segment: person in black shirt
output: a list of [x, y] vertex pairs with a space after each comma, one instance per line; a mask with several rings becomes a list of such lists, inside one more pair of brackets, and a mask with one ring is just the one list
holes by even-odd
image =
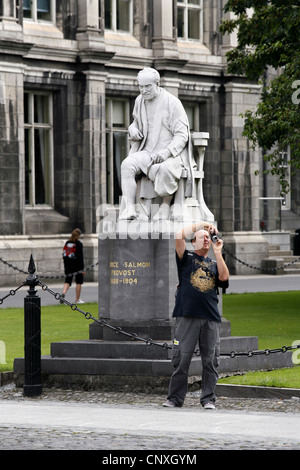
[[83, 282], [84, 269], [84, 265], [83, 246], [79, 239], [82, 232], [78, 228], [73, 230], [70, 238], [65, 244], [63, 250], [63, 258], [65, 274], [65, 282], [63, 287], [63, 291], [61, 297], [64, 298], [68, 290], [72, 284], [73, 274], [75, 272], [76, 292], [76, 298], [75, 303], [84, 303], [80, 298], [81, 290]]
[[[200, 222], [188, 227], [177, 233], [175, 244], [179, 284], [176, 295], [176, 300], [173, 315], [176, 319], [176, 325], [173, 346], [173, 373], [171, 377], [167, 401], [162, 405], [169, 407], [182, 406], [186, 395], [188, 382], [188, 371], [198, 341], [202, 363], [202, 386], [200, 402], [205, 409], [215, 409], [215, 387], [218, 379], [217, 368], [219, 357], [219, 333], [221, 320], [218, 308], [218, 287], [228, 288], [229, 272], [222, 255], [223, 241], [217, 237], [215, 243], [211, 242], [210, 233], [217, 232], [216, 228], [207, 222]], [[194, 251], [187, 251], [185, 238], [192, 239]], [[215, 260], [209, 258], [208, 253], [212, 244]]]

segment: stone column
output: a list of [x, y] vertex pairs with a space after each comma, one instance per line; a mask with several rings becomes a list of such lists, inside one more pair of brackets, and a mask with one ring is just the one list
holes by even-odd
[[86, 79], [85, 90], [83, 105], [83, 134], [82, 159], [80, 177], [81, 196], [78, 202], [84, 223], [84, 230], [88, 233], [94, 233], [96, 224], [96, 209], [100, 203], [101, 160], [101, 145], [105, 131], [104, 127], [105, 125], [105, 79], [106, 75], [104, 72], [86, 71], [85, 74]]
[[221, 155], [222, 175], [224, 176], [221, 185], [221, 207], [223, 226], [224, 231], [259, 230], [259, 179], [255, 174], [255, 170], [259, 169], [259, 163], [260, 155], [258, 151], [251, 149], [248, 139], [243, 136], [244, 121], [241, 115], [248, 109], [253, 107], [257, 104], [260, 88], [257, 86], [245, 83], [236, 83], [232, 81], [225, 85], [225, 93], [223, 110], [222, 149]]
[[16, 15], [16, 11], [15, 0], [0, 0], [0, 29], [1, 37], [3, 38], [15, 40], [22, 40], [22, 28], [20, 24], [18, 24], [18, 19]]
[[[0, 218], [1, 222], [0, 231], [1, 235], [12, 234], [22, 234], [24, 230], [24, 196], [25, 192], [24, 183], [25, 178], [24, 173], [24, 131], [23, 108], [23, 65], [16, 63], [16, 57], [28, 52], [30, 46], [22, 44], [22, 29], [17, 20], [14, 0], [0, 0], [0, 34], [1, 38], [0, 45], [1, 52], [6, 61], [0, 64], [0, 190]], [[9, 60], [10, 55], [14, 60]], [[13, 41], [19, 41], [13, 45]]]
[[24, 202], [25, 189], [24, 185], [25, 179], [24, 133], [23, 104], [23, 67], [13, 64], [0, 66], [0, 165], [1, 169], [0, 176], [0, 221], [1, 219], [0, 232], [1, 235], [14, 234], [20, 234], [24, 233]]
[[223, 127], [222, 131], [223, 139], [222, 143], [221, 160], [222, 169], [221, 196], [222, 231], [223, 231], [224, 245], [230, 253], [236, 256], [242, 263], [227, 255], [226, 260], [229, 266], [231, 274], [252, 274], [256, 271], [250, 266], [260, 268], [262, 260], [267, 256], [267, 243], [259, 230], [259, 177], [255, 175], [255, 170], [258, 170], [261, 156], [259, 150], [253, 150], [247, 138], [243, 137], [244, 121], [241, 116], [247, 109], [254, 108], [258, 101], [260, 93], [260, 86], [246, 83], [238, 83], [233, 80], [225, 85]]
[[173, 0], [153, 0], [153, 45], [152, 45], [154, 56], [155, 58], [162, 57], [166, 57], [170, 58], [177, 57], [178, 53], [177, 46], [174, 39], [173, 30]]
[[104, 30], [100, 28], [100, 20], [99, 1], [81, 0], [78, 3], [78, 25], [76, 38], [78, 42], [78, 48], [82, 50], [88, 49], [93, 48], [91, 49], [103, 50], [105, 49], [104, 36]]

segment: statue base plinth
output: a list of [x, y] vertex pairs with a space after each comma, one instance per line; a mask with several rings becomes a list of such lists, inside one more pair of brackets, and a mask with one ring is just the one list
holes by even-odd
[[[151, 233], [140, 234], [140, 238], [134, 239], [128, 237], [123, 239], [124, 233], [114, 233], [103, 239], [99, 238], [98, 250], [99, 256], [99, 320], [105, 320], [112, 326], [119, 327], [128, 332], [144, 337], [150, 337], [154, 340], [169, 340], [172, 335], [172, 324], [171, 319], [175, 301], [176, 288], [178, 281], [175, 257], [174, 234], [157, 233], [154, 237]], [[95, 322], [90, 327], [90, 339], [97, 339], [116, 340], [116, 336], [124, 341], [124, 335], [116, 335], [114, 331], [103, 327]]]

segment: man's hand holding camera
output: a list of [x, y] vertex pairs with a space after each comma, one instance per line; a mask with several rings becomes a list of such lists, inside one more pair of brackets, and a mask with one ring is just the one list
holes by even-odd
[[211, 231], [210, 233], [210, 237], [212, 242], [212, 247], [215, 254], [217, 253], [221, 253], [222, 251], [223, 244], [223, 240], [219, 238], [215, 231]]

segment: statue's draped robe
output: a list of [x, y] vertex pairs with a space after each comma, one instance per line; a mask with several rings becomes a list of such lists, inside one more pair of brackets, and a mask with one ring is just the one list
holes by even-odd
[[[160, 87], [160, 90], [154, 116], [153, 123], [152, 148], [150, 153], [154, 155], [162, 150], [169, 149], [172, 155], [165, 161], [155, 166], [157, 168], [153, 182], [147, 177], [142, 178], [139, 197], [147, 199], [152, 199], [158, 196], [166, 196], [174, 194], [178, 188], [178, 182], [182, 174], [182, 170], [186, 169], [187, 179], [185, 189], [185, 197], [192, 197], [193, 181], [193, 169], [196, 165], [193, 157], [188, 118], [181, 102], [176, 97]], [[133, 112], [133, 122], [129, 128], [129, 132], [134, 127], [138, 128], [143, 134], [143, 139], [138, 142], [131, 141], [132, 145], [129, 154], [144, 150], [147, 143], [148, 125], [145, 102], [143, 96], [139, 95], [136, 100]]]

